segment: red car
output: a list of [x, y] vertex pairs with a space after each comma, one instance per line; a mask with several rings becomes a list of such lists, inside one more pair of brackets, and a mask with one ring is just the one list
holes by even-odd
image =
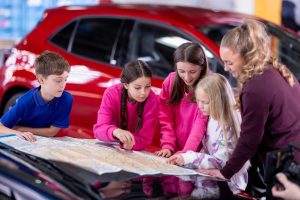
[[[1, 113], [6, 112], [19, 96], [29, 89], [38, 85], [32, 66], [37, 55], [46, 50], [58, 52], [69, 62], [72, 67], [66, 90], [73, 94], [74, 100], [71, 116], [70, 127], [59, 132], [58, 136], [87, 137], [93, 137], [92, 128], [96, 120], [98, 110], [104, 90], [108, 87], [118, 82], [121, 70], [125, 63], [134, 59], [144, 60], [151, 66], [154, 76], [152, 85], [158, 94], [163, 80], [173, 69], [173, 50], [185, 41], [192, 41], [200, 43], [205, 49], [209, 62], [211, 71], [226, 75], [233, 85], [235, 80], [224, 71], [218, 53], [220, 40], [226, 31], [240, 24], [244, 18], [250, 16], [225, 12], [218, 12], [199, 8], [146, 5], [102, 5], [89, 7], [63, 7], [46, 10], [41, 20], [34, 30], [29, 34], [14, 48], [7, 54], [0, 72], [0, 89]], [[300, 39], [290, 32], [271, 23], [265, 22], [270, 32], [273, 36], [273, 49], [278, 58], [294, 72], [298, 79], [300, 78]], [[158, 134], [154, 140], [157, 146], [159, 135]]]

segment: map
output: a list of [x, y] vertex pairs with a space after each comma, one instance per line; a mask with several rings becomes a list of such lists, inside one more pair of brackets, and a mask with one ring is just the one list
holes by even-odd
[[166, 163], [166, 158], [157, 157], [153, 154], [143, 151], [132, 151], [121, 149], [117, 143], [111, 143], [101, 142], [95, 139], [80, 139], [68, 137], [54, 138], [40, 137], [36, 135], [37, 141], [33, 142], [30, 142], [14, 135], [9, 135], [6, 137], [0, 137], [0, 142], [19, 150], [42, 158], [66, 162], [71, 163], [96, 173], [100, 175], [106, 173], [118, 172], [122, 170], [139, 174], [140, 175], [152, 175], [156, 174], [175, 175], [189, 175], [200, 174], [194, 170], [172, 165]]

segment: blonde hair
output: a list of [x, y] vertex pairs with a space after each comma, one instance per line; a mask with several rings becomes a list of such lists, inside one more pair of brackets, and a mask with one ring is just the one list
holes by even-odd
[[[240, 93], [246, 82], [251, 79], [255, 76], [263, 73], [263, 71], [267, 68], [269, 64], [272, 64], [274, 68], [278, 70], [281, 76], [287, 81], [290, 86], [293, 86], [295, 82], [294, 76], [292, 74], [285, 65], [281, 64], [275, 59], [272, 56], [270, 45], [271, 43], [271, 39], [266, 30], [265, 25], [261, 22], [250, 19], [246, 19], [244, 24], [231, 30], [224, 35], [221, 42], [221, 47], [225, 47], [240, 55], [243, 60], [244, 60], [245, 64], [242, 68], [241, 72], [238, 77], [238, 92]], [[236, 107], [240, 108], [240, 101], [238, 98]]]
[[201, 90], [208, 96], [210, 104], [210, 116], [216, 120], [220, 123], [222, 128], [225, 135], [225, 142], [227, 147], [227, 131], [229, 127], [231, 129], [237, 142], [237, 138], [238, 138], [240, 134], [240, 130], [241, 118], [240, 113], [234, 108], [235, 102], [234, 94], [230, 85], [226, 78], [220, 74], [213, 74], [204, 78], [198, 83], [196, 87], [195, 92], [196, 99], [198, 99], [197, 96], [199, 94], [199, 90]]

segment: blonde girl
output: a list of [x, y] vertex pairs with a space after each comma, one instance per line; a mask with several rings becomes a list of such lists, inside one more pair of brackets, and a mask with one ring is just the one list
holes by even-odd
[[[224, 76], [219, 74], [215, 74], [204, 78], [196, 85], [195, 95], [197, 103], [203, 114], [209, 117], [207, 128], [207, 132], [202, 141], [203, 149], [199, 152], [189, 151], [182, 154], [177, 154], [171, 157], [168, 162], [172, 164], [183, 165], [191, 165], [192, 167], [196, 167], [200, 169], [208, 169], [212, 168], [217, 169], [221, 169], [230, 157], [237, 143], [239, 137], [241, 120], [240, 113], [234, 108], [235, 102], [234, 96], [230, 85]], [[245, 189], [248, 181], [247, 169], [248, 163], [231, 178], [229, 185], [233, 192], [237, 192]]]

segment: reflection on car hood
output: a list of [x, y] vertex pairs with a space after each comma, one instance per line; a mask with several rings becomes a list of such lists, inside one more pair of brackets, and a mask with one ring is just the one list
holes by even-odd
[[175, 197], [190, 196], [194, 198], [225, 199], [235, 199], [226, 182], [222, 181], [217, 181], [210, 178], [195, 175], [189, 176], [139, 176], [138, 174], [122, 171], [115, 173], [108, 173], [100, 175], [69, 163], [59, 161], [47, 160], [19, 151], [13, 148], [0, 143], [0, 198], [3, 193], [6, 197], [21, 196], [25, 199], [145, 199], [152, 198], [167, 199]]
[[[0, 144], [0, 186], [6, 186], [4, 187], [0, 187], [0, 191], [10, 197], [16, 194], [23, 196], [24, 194], [28, 195], [28, 191], [30, 191], [30, 199], [37, 197], [56, 199], [103, 199], [98, 195], [90, 190], [92, 189], [83, 182], [79, 181], [74, 175], [70, 176], [62, 170], [56, 167], [55, 164], [43, 159], [21, 152], [15, 149], [2, 144]], [[8, 188], [4, 191], [1, 191], [1, 188]], [[26, 193], [22, 192], [26, 189]]]

